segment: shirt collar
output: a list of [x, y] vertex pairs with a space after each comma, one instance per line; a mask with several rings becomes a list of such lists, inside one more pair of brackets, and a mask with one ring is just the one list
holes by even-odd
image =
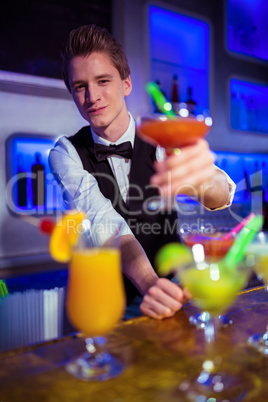
[[128, 112], [130, 119], [129, 125], [127, 129], [123, 135], [115, 142], [112, 142], [105, 139], [99, 136], [91, 129], [93, 139], [94, 143], [102, 144], [105, 145], [109, 146], [110, 144], [114, 144], [118, 145], [124, 142], [130, 141], [132, 145], [132, 147], [134, 146], [135, 130], [135, 122], [131, 114], [131, 113]]

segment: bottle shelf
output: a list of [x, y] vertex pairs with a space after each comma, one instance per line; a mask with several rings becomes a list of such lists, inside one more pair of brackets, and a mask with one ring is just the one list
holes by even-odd
[[255, 132], [263, 134], [268, 134], [268, 116], [267, 112], [268, 108], [268, 85], [260, 84], [243, 80], [231, 78], [229, 86], [230, 100], [230, 127], [235, 130]]
[[63, 208], [62, 203], [62, 192], [51, 173], [48, 163], [48, 156], [50, 149], [54, 147], [55, 140], [48, 137], [38, 135], [23, 133], [15, 133], [9, 137], [6, 143], [7, 179], [7, 205], [10, 212], [16, 215], [24, 214], [35, 215], [44, 215], [51, 214]]
[[166, 95], [167, 99], [171, 102], [173, 76], [177, 74], [178, 80], [178, 86], [180, 97], [179, 102], [186, 102], [188, 95], [188, 88], [191, 87], [193, 92], [192, 95], [197, 104], [196, 113], [209, 109], [209, 80], [210, 48], [209, 44], [210, 36], [210, 29], [209, 24], [205, 21], [172, 11], [155, 6], [149, 6], [150, 52], [150, 63], [151, 69], [150, 73], [152, 81], [160, 81], [162, 89]]
[[236, 184], [236, 190], [234, 198], [234, 204], [252, 204], [254, 200], [254, 197], [258, 196], [262, 198], [262, 202], [268, 203], [268, 154], [252, 153], [241, 153], [235, 152], [215, 151], [216, 159], [215, 164], [226, 172]]

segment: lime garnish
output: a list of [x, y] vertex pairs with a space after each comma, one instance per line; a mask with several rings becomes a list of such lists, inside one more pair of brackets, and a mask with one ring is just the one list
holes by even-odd
[[157, 253], [155, 263], [158, 274], [163, 276], [168, 274], [175, 270], [179, 267], [189, 263], [193, 260], [192, 254], [190, 250], [186, 246], [179, 243], [169, 243], [161, 248]]

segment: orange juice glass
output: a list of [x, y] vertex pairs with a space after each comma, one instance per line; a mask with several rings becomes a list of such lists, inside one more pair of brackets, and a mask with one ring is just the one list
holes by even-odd
[[121, 271], [120, 256], [119, 250], [114, 248], [93, 248], [82, 251], [80, 250], [73, 251], [70, 264], [69, 285], [67, 300], [67, 309], [70, 320], [74, 326], [83, 332], [91, 336], [104, 335], [110, 331], [123, 315], [125, 304], [125, 298]]
[[72, 375], [80, 379], [88, 381], [92, 380], [101, 381], [109, 379], [120, 374], [124, 367], [122, 361], [109, 353], [106, 349], [106, 336], [121, 318], [124, 312], [125, 302], [125, 296], [122, 273], [121, 272], [121, 261], [120, 250], [118, 246], [119, 236], [115, 235], [110, 238], [102, 247], [94, 247], [91, 243], [91, 236], [85, 231], [79, 237], [78, 244], [72, 249], [69, 271], [67, 295], [67, 310], [68, 316], [72, 324], [86, 335], [86, 348], [87, 352], [71, 361], [66, 366], [66, 370]]

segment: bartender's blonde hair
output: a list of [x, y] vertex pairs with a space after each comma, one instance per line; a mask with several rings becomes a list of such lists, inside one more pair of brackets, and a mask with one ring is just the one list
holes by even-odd
[[71, 31], [62, 48], [61, 52], [63, 63], [63, 79], [70, 93], [71, 91], [69, 80], [69, 65], [72, 59], [77, 56], [87, 56], [94, 52], [104, 52], [109, 56], [112, 63], [119, 73], [122, 80], [126, 79], [130, 74], [130, 70], [126, 56], [122, 47], [105, 28], [99, 27], [94, 24], [90, 25], [84, 25]]

